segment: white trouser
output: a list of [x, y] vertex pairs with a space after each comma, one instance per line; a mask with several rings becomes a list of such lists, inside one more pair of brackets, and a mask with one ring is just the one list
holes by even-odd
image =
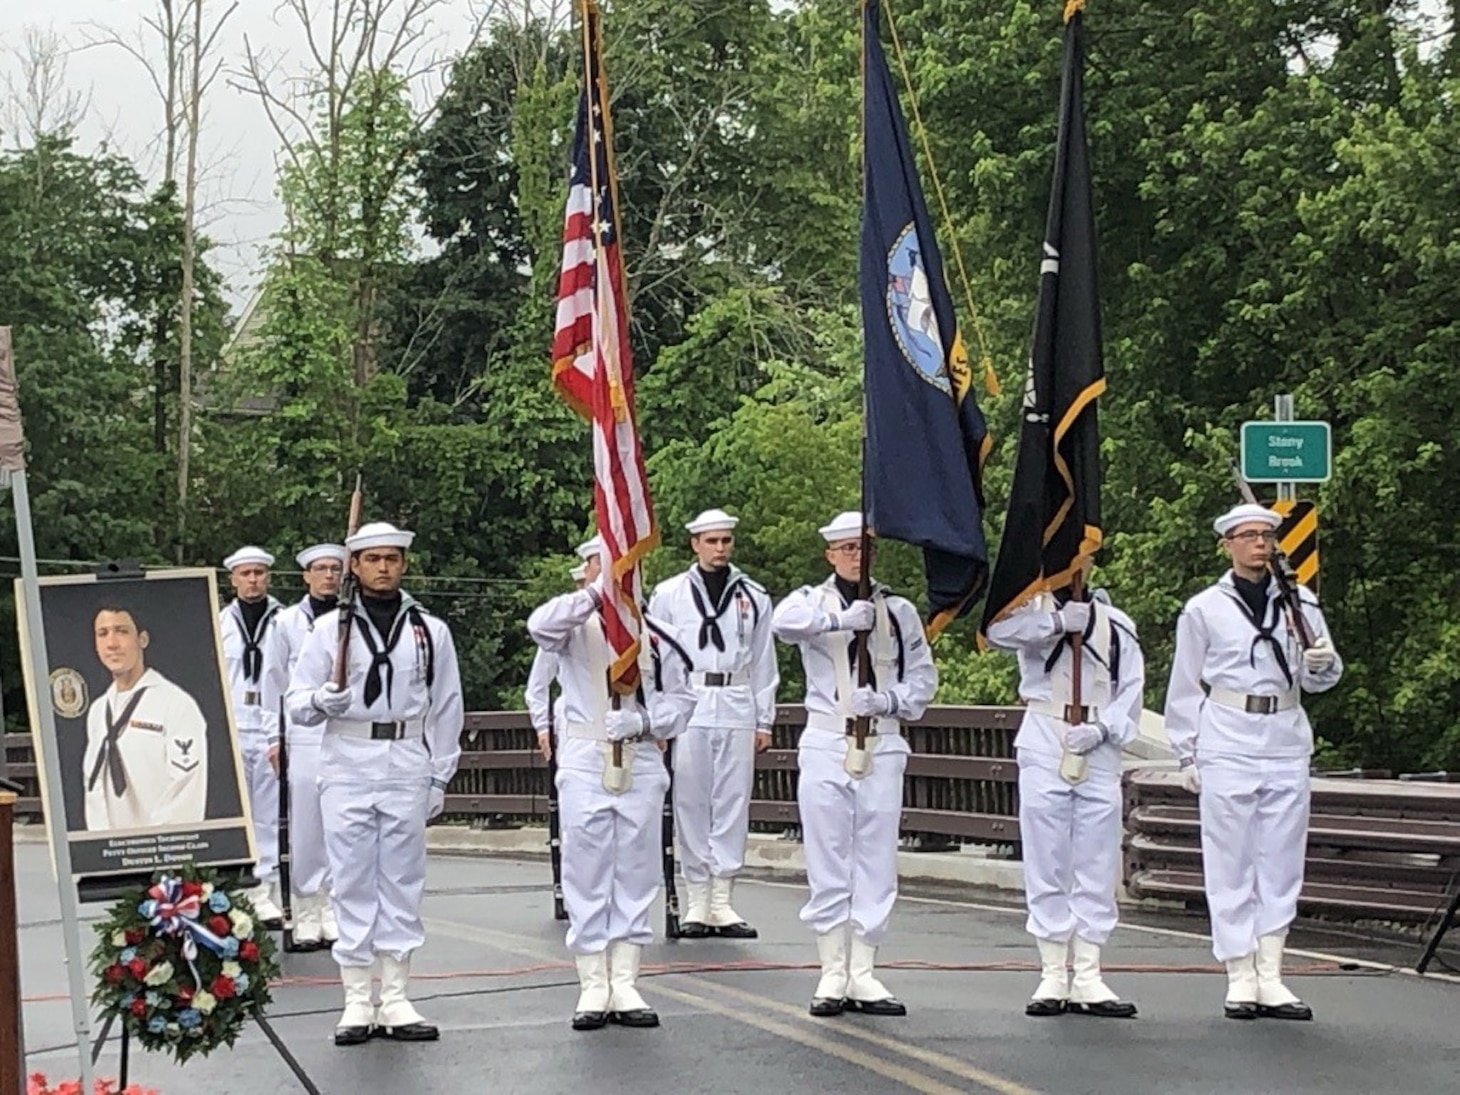
[[426, 829], [430, 782], [430, 760], [420, 739], [393, 741], [358, 739], [326, 731], [321, 749], [320, 799], [339, 937], [332, 952], [340, 966], [370, 966], [378, 954], [404, 961], [425, 939], [420, 913], [426, 878]]
[[1098, 946], [1104, 946], [1117, 923], [1116, 887], [1120, 875], [1122, 830], [1122, 795], [1119, 771], [1090, 769], [1087, 780], [1073, 787], [1058, 775], [1059, 759], [1019, 750], [1020, 823], [1026, 900], [1029, 913], [1025, 929], [1035, 937], [1065, 943], [1075, 934]]
[[322, 732], [319, 728], [291, 727], [288, 733], [288, 768], [290, 799], [290, 817], [291, 888], [297, 895], [310, 896], [317, 894], [328, 885], [328, 858], [326, 850], [320, 788]]
[[752, 729], [691, 728], [674, 741], [674, 811], [683, 875], [688, 882], [702, 883], [713, 877], [733, 877], [742, 869], [748, 833], [749, 812], [755, 763], [755, 735]]
[[1206, 892], [1212, 926], [1213, 954], [1222, 963], [1256, 953], [1259, 937], [1286, 931], [1296, 916], [1298, 898], [1303, 883], [1311, 791], [1308, 760], [1216, 759], [1200, 762], [1201, 790], [1199, 797]]
[[877, 751], [871, 774], [856, 780], [844, 770], [844, 753], [840, 750], [801, 747], [798, 752], [799, 778], [797, 791], [810, 896], [800, 912], [800, 919], [820, 935], [851, 921], [854, 933], [874, 947], [884, 939], [898, 890], [897, 854], [906, 752]]
[[268, 758], [269, 748], [265, 731], [240, 728], [238, 735], [258, 857], [255, 873], [261, 881], [273, 882], [278, 877], [278, 836], [279, 780]]
[[620, 794], [607, 793], [602, 786], [602, 772], [560, 767], [557, 776], [564, 902], [570, 920], [566, 940], [569, 950], [579, 954], [601, 953], [614, 941], [642, 945], [652, 942], [651, 912], [663, 880], [662, 816], [669, 775], [653, 742], [637, 744], [630, 789]]

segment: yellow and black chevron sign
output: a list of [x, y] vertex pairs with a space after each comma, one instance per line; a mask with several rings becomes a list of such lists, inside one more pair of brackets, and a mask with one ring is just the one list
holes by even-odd
[[1271, 505], [1272, 509], [1283, 516], [1283, 521], [1277, 530], [1280, 546], [1297, 573], [1299, 581], [1317, 593], [1318, 589], [1319, 555], [1318, 544], [1318, 516], [1316, 504], [1310, 501], [1278, 501]]

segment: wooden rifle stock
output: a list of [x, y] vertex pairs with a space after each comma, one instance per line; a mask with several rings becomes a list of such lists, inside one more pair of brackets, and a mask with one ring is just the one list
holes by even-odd
[[[332, 681], [338, 689], [343, 690], [348, 682], [348, 650], [355, 607], [358, 596], [358, 580], [347, 561], [339, 602], [339, 634]], [[362, 475], [357, 473], [356, 485], [352, 494], [347, 524], [346, 542], [359, 530], [362, 505]]]

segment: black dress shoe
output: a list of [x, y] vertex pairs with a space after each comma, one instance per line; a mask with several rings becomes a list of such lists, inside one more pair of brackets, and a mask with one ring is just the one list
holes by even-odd
[[1065, 1013], [1067, 1006], [1066, 1001], [1055, 998], [1047, 999], [1032, 999], [1026, 1004], [1025, 1015], [1031, 1017], [1056, 1017]]
[[721, 926], [712, 929], [713, 933], [722, 938], [741, 939], [758, 939], [758, 931], [746, 922], [740, 921], [729, 925]]
[[1129, 1019], [1137, 1016], [1137, 1007], [1132, 1003], [1117, 1000], [1093, 1003], [1073, 1002], [1068, 1003], [1068, 1011], [1073, 1014], [1104, 1018]]
[[1257, 1016], [1263, 1018], [1272, 1018], [1284, 1020], [1305, 1021], [1311, 1021], [1313, 1017], [1312, 1009], [1302, 1001], [1281, 1005], [1257, 1005]]
[[304, 942], [294, 940], [283, 949], [290, 953], [310, 953], [330, 949], [333, 945], [329, 942], [321, 939], [316, 941]]
[[679, 938], [699, 939], [706, 938], [712, 934], [710, 927], [702, 922], [692, 922], [682, 921], [679, 927]]
[[436, 1025], [425, 1022], [416, 1022], [394, 1027], [377, 1026], [375, 1031], [377, 1036], [385, 1039], [408, 1042], [422, 1042], [435, 1041], [439, 1039], [439, 1030]]
[[262, 921], [261, 925], [266, 931], [273, 932], [283, 932], [285, 925], [283, 918], [277, 918], [269, 920]]
[[580, 1011], [573, 1014], [571, 1028], [576, 1031], [588, 1031], [601, 1029], [607, 1025], [608, 1019], [608, 1013], [604, 1011]]
[[861, 1001], [848, 997], [844, 1002], [844, 1009], [849, 1012], [878, 1016], [905, 1016], [907, 1012], [906, 1006], [894, 996], [872, 1001]]
[[834, 1017], [842, 1014], [845, 1009], [843, 998], [817, 997], [812, 1000], [808, 1010], [810, 1015], [817, 1017]]
[[372, 1037], [372, 1026], [351, 1026], [349, 1027], [337, 1027], [334, 1033], [334, 1042], [336, 1046], [351, 1046], [365, 1044]]
[[1257, 1019], [1259, 1014], [1258, 1005], [1254, 1002], [1242, 1002], [1236, 1003], [1226, 1002], [1224, 1006], [1224, 1014], [1226, 1018], [1245, 1021]]
[[659, 1017], [653, 1009], [646, 1008], [623, 1011], [611, 1011], [608, 1015], [608, 1022], [632, 1028], [654, 1028], [660, 1025]]

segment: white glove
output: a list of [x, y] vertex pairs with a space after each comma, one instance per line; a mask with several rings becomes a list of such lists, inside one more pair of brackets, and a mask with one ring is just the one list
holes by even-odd
[[832, 625], [831, 630], [870, 631], [875, 622], [876, 614], [875, 606], [869, 600], [855, 600], [838, 612], [831, 614]]
[[341, 718], [348, 712], [354, 701], [353, 689], [347, 687], [343, 689], [333, 682], [329, 682], [314, 692], [311, 703], [328, 717]]
[[888, 715], [894, 710], [890, 693], [879, 692], [868, 686], [861, 686], [854, 691], [850, 700], [850, 705], [853, 715], [859, 717], [879, 717]]
[[1059, 627], [1063, 632], [1073, 634], [1084, 634], [1089, 624], [1092, 609], [1089, 602], [1076, 601], [1072, 600], [1059, 609], [1056, 614], [1059, 620]]
[[1108, 740], [1108, 730], [1103, 724], [1082, 722], [1071, 725], [1065, 733], [1064, 738], [1065, 744], [1071, 753], [1082, 756], [1088, 754]]
[[611, 742], [624, 741], [645, 734], [649, 729], [647, 717], [637, 710], [618, 710], [608, 712], [605, 721], [606, 739]]
[[1199, 771], [1194, 764], [1190, 764], [1181, 770], [1180, 777], [1182, 787], [1191, 794], [1199, 794], [1201, 790], [1201, 780]]
[[429, 820], [434, 819], [444, 811], [445, 790], [433, 784], [429, 792], [427, 816]]
[[1327, 637], [1321, 637], [1309, 648], [1303, 654], [1303, 662], [1305, 670], [1311, 674], [1321, 674], [1331, 667], [1336, 656], [1332, 643]]

